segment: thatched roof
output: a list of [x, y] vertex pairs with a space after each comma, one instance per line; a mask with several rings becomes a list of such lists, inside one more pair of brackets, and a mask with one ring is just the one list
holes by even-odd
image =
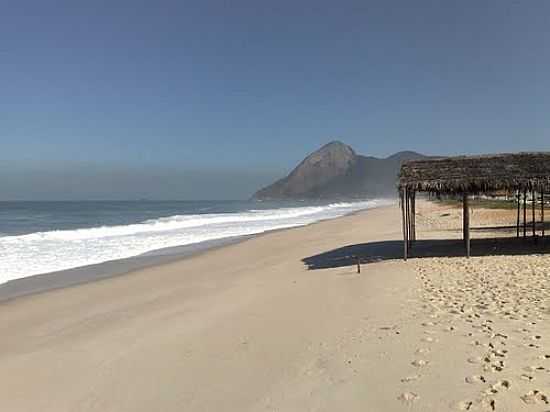
[[399, 189], [405, 189], [417, 191], [453, 194], [466, 192], [472, 194], [502, 190], [534, 190], [539, 191], [544, 188], [547, 193], [550, 188], [550, 152], [534, 153], [501, 154], [491, 155], [449, 157], [405, 162], [402, 166], [399, 178]]

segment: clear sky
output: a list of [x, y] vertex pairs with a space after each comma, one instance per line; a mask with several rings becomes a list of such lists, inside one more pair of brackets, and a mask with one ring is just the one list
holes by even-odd
[[343, 140], [363, 155], [386, 156], [401, 150], [414, 150], [428, 154], [451, 154], [540, 150], [550, 150], [550, 1], [465, 0], [461, 1], [367, 1], [282, 0], [274, 1], [161, 1], [118, 0], [100, 1], [0, 0], [0, 199], [117, 198], [242, 198], [289, 170], [310, 151], [333, 139]]

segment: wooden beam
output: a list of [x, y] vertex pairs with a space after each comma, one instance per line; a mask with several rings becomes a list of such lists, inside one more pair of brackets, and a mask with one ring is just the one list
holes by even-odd
[[470, 224], [469, 207], [469, 203], [468, 194], [464, 192], [463, 197], [463, 231], [464, 241], [466, 249], [466, 255], [468, 259], [470, 256]]
[[402, 215], [403, 240], [404, 250], [404, 260], [407, 260], [408, 251], [407, 228], [406, 215], [405, 210], [406, 204], [405, 206], [406, 201], [405, 196], [406, 191], [404, 188], [400, 193], [400, 199]]

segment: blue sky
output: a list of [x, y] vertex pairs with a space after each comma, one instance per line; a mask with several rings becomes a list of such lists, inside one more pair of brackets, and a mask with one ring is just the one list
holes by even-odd
[[[239, 198], [248, 196], [255, 188], [286, 172], [310, 151], [335, 138], [344, 141], [363, 154], [385, 156], [400, 150], [414, 150], [429, 154], [448, 154], [540, 150], [550, 150], [550, 2], [542, 1], [285, 1], [270, 2], [248, 1], [0, 1], [0, 173], [0, 199], [13, 198]], [[69, 176], [73, 185], [62, 183]]]

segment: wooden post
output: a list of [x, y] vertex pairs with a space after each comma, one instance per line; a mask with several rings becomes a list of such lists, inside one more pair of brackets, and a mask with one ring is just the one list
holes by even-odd
[[469, 203], [468, 194], [464, 192], [463, 197], [463, 231], [464, 241], [466, 249], [466, 255], [468, 259], [470, 256], [470, 224], [469, 207]]
[[536, 193], [533, 189], [531, 193], [532, 197], [532, 234], [533, 238], [536, 238], [536, 220], [535, 216], [536, 200]]
[[526, 238], [527, 236], [527, 189], [523, 189], [523, 237]]
[[462, 194], [462, 242], [464, 243], [464, 247], [466, 247], [466, 205], [465, 194]]
[[544, 187], [542, 187], [541, 190], [541, 214], [542, 232], [542, 237], [544, 241], [545, 233], [545, 226], [544, 207]]
[[517, 238], [519, 238], [520, 234], [520, 211], [521, 203], [520, 190], [518, 189], [516, 198], [517, 200]]
[[407, 232], [408, 250], [411, 250], [411, 224], [410, 203], [410, 193], [407, 189], [406, 194], [406, 204], [407, 224]]
[[413, 192], [413, 201], [412, 205], [413, 231], [413, 242], [416, 242], [416, 192]]
[[408, 248], [407, 229], [406, 214], [405, 210], [406, 204], [405, 206], [406, 201], [405, 196], [406, 191], [407, 190], [403, 189], [400, 194], [400, 199], [402, 215], [403, 240], [405, 241], [403, 242], [404, 248], [404, 259], [406, 262], [408, 255]]
[[409, 192], [409, 218], [408, 216], [409, 222], [409, 251], [413, 250], [412, 249], [413, 243], [413, 214], [412, 212], [413, 192]]

